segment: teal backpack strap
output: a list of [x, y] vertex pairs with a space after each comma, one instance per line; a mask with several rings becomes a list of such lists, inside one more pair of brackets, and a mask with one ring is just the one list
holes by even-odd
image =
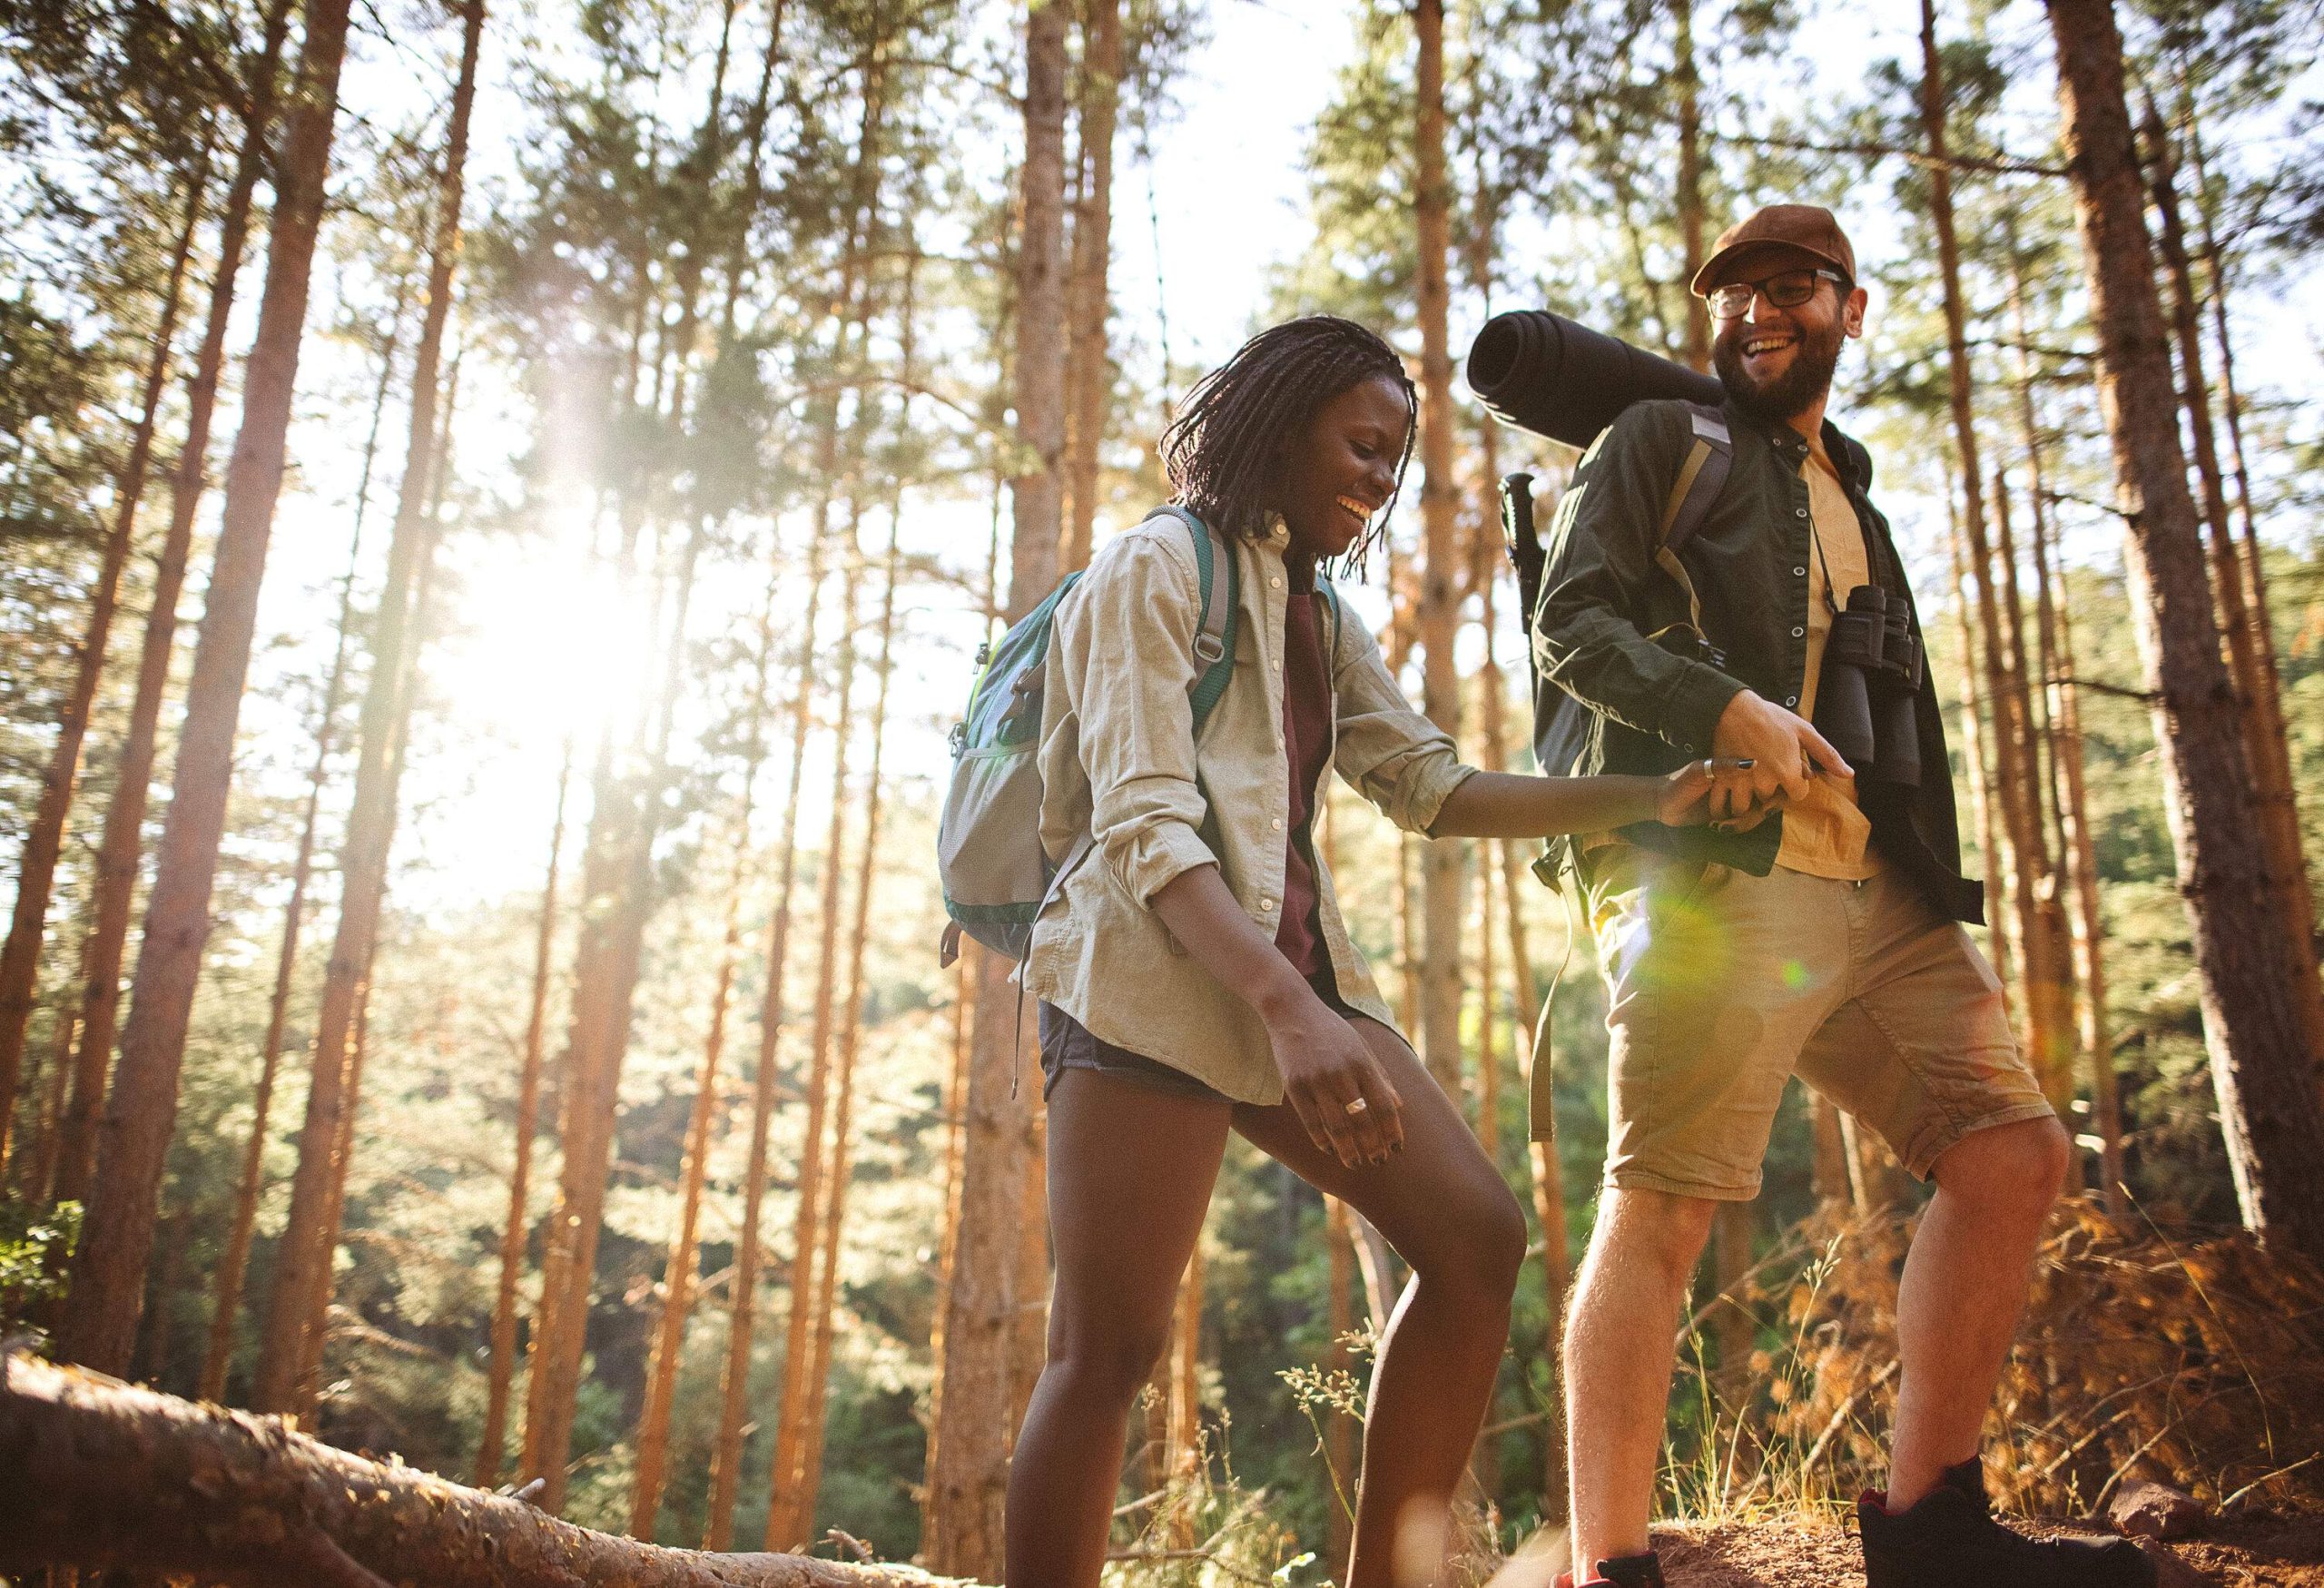
[[[1190, 691], [1194, 731], [1197, 736], [1224, 693], [1232, 673], [1236, 616], [1239, 604], [1239, 567], [1232, 546], [1216, 531], [1184, 507], [1166, 504], [1148, 516], [1167, 515], [1179, 519], [1190, 531], [1196, 556], [1202, 607], [1201, 625], [1194, 644], [1195, 655], [1206, 666]], [[1215, 577], [1216, 567], [1223, 560], [1226, 572], [1223, 591]]]

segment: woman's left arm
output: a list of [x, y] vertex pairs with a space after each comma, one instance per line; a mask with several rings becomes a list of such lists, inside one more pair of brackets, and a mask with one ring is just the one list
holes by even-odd
[[1431, 836], [1520, 839], [1608, 831], [1641, 823], [1659, 822], [1675, 825], [1704, 820], [1704, 797], [1717, 774], [1712, 761], [1693, 761], [1667, 776], [1623, 775], [1566, 777], [1473, 771], [1448, 793], [1426, 830]]

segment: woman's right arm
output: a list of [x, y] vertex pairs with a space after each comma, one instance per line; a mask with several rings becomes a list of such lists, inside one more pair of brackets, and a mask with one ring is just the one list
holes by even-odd
[[[1233, 896], [1215, 863], [1183, 872], [1155, 894], [1151, 906], [1182, 946], [1258, 1015], [1267, 1031], [1289, 1101], [1313, 1140], [1348, 1167], [1379, 1162], [1402, 1147], [1401, 1100], [1382, 1065], [1347, 1020], [1327, 1006]], [[1348, 1105], [1360, 1100], [1364, 1106], [1351, 1114]]]

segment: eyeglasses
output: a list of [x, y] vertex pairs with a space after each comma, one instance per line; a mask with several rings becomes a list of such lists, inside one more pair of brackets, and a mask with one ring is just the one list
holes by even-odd
[[1838, 289], [1846, 290], [1846, 279], [1835, 271], [1819, 269], [1802, 269], [1779, 272], [1758, 281], [1727, 283], [1713, 289], [1706, 299], [1712, 317], [1722, 321], [1740, 318], [1748, 312], [1755, 294], [1764, 296], [1772, 306], [1787, 309], [1800, 306], [1814, 297], [1818, 281], [1830, 281]]

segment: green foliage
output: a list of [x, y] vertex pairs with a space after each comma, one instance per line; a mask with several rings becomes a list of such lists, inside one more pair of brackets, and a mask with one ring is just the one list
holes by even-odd
[[64, 1261], [77, 1240], [83, 1210], [79, 1203], [65, 1201], [41, 1209], [25, 1201], [12, 1199], [0, 1204], [0, 1338], [17, 1342], [28, 1334], [37, 1340], [45, 1334], [43, 1323], [64, 1294]]

